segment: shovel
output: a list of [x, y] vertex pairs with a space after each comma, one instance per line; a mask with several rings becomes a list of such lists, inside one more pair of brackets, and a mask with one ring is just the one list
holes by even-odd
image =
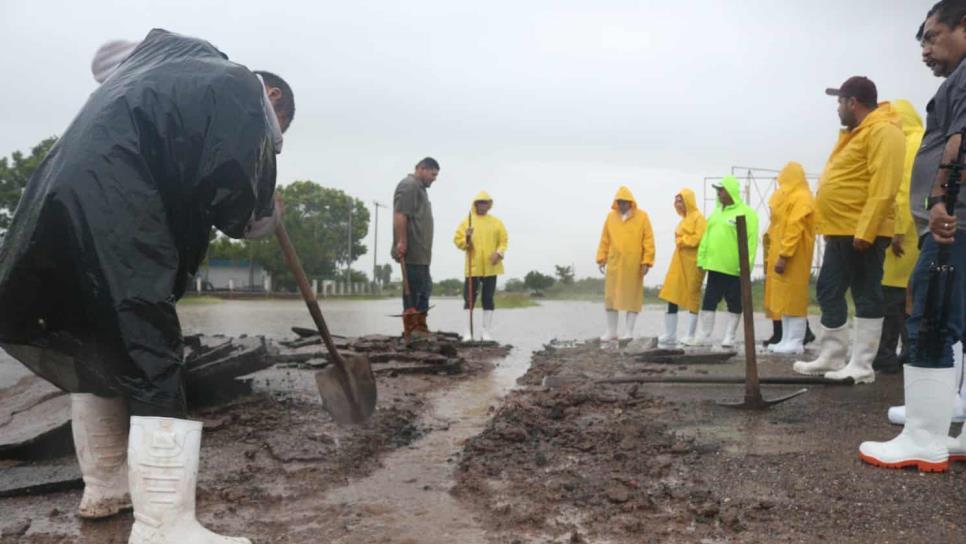
[[374, 411], [377, 399], [377, 391], [375, 381], [368, 358], [361, 355], [354, 355], [344, 359], [335, 346], [316, 298], [311, 289], [309, 283], [283, 223], [279, 222], [276, 228], [276, 236], [281, 246], [286, 261], [292, 272], [303, 298], [323, 340], [333, 364], [315, 375], [316, 383], [326, 409], [337, 423], [341, 425], [363, 423], [369, 419]]
[[739, 409], [762, 410], [774, 405], [791, 399], [807, 392], [807, 389], [801, 389], [791, 394], [771, 400], [767, 400], [762, 397], [756, 357], [754, 331], [754, 326], [747, 235], [747, 226], [745, 216], [741, 215], [736, 218], [736, 222], [739, 254], [740, 277], [745, 341], [746, 371], [745, 384], [746, 388], [744, 402], [730, 403], [722, 402], [718, 405]]

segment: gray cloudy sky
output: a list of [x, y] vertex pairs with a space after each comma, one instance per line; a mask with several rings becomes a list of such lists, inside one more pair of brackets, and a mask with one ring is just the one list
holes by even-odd
[[[390, 204], [395, 184], [426, 154], [442, 162], [441, 177], [431, 190], [437, 226], [433, 272], [436, 279], [462, 276], [462, 255], [452, 245], [451, 236], [475, 193], [484, 188], [496, 199], [494, 211], [509, 227], [508, 277], [520, 277], [534, 268], [551, 274], [554, 264], [575, 264], [579, 276], [597, 274], [593, 261], [602, 223], [618, 185], [628, 184], [655, 227], [658, 258], [647, 284], [661, 284], [673, 250], [673, 196], [682, 186], [692, 187], [701, 196], [703, 177], [727, 174], [733, 164], [777, 169], [790, 159], [803, 163], [809, 172], [820, 172], [838, 131], [835, 100], [822, 92], [853, 74], [867, 75], [877, 83], [881, 99], [908, 98], [921, 112], [940, 82], [923, 66], [913, 34], [934, 0], [825, 0], [539, 1], [274, 2], [258, 1], [30, 1], [0, 0], [0, 72], [7, 83], [0, 87], [0, 156], [29, 148], [43, 138], [62, 132], [95, 86], [88, 67], [95, 48], [109, 39], [141, 39], [153, 26], [205, 38], [239, 63], [281, 74], [294, 86], [298, 112], [280, 157], [279, 183], [303, 178], [343, 189], [362, 199]], [[379, 262], [388, 260], [389, 220], [384, 211], [380, 218]], [[369, 272], [373, 263], [371, 251], [354, 265]]]

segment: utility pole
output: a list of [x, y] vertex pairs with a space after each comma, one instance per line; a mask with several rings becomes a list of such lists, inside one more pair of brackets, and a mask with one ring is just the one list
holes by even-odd
[[379, 207], [387, 207], [373, 199], [373, 203], [375, 211], [374, 232], [373, 265], [373, 273], [372, 278], [373, 286], [378, 285], [377, 278], [379, 277], [378, 272], [377, 255], [378, 257], [378, 227]]
[[348, 245], [348, 256], [346, 266], [346, 276], [347, 294], [351, 294], [352, 286], [351, 273], [352, 251], [352, 210], [354, 203], [354, 199], [350, 196], [348, 199], [349, 206], [348, 207], [348, 229], [347, 233]]

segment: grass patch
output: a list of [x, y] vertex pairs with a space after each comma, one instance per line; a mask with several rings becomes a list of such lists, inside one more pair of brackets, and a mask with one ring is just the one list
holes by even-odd
[[518, 309], [539, 306], [539, 303], [533, 300], [528, 294], [522, 293], [508, 293], [503, 292], [495, 294], [495, 304], [496, 308], [501, 310], [506, 309]]
[[190, 295], [182, 298], [178, 303], [180, 305], [200, 305], [219, 304], [225, 301], [217, 297], [207, 296]]

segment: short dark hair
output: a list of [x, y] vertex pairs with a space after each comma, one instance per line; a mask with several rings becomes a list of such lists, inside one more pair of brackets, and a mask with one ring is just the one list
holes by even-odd
[[418, 164], [417, 162], [416, 168], [419, 168], [439, 171], [440, 169], [439, 163], [432, 157], [427, 157], [422, 159]]
[[[936, 16], [938, 21], [952, 29], [959, 25], [963, 18], [966, 17], [966, 0], [940, 0], [927, 12], [926, 19]], [[924, 31], [924, 22], [919, 28], [916, 39], [921, 42]]]
[[265, 83], [269, 86], [281, 89], [282, 95], [276, 106], [285, 114], [290, 124], [294, 118], [295, 110], [295, 105], [294, 96], [291, 88], [287, 82], [279, 76], [273, 73], [265, 71], [255, 71], [254, 73], [260, 76]]

